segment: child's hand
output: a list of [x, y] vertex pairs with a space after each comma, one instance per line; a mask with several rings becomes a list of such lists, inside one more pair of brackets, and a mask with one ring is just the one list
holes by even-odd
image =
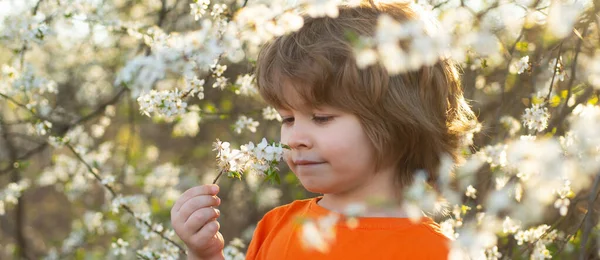
[[224, 247], [224, 240], [222, 235], [219, 231], [220, 225], [216, 219], [220, 214], [219, 210], [212, 207], [220, 205], [220, 200], [216, 195], [220, 188], [216, 185], [201, 185], [189, 189], [182, 194], [175, 203], [171, 210], [171, 223], [176, 233], [184, 242], [188, 248], [188, 259], [206, 259], [208, 260], [224, 258], [222, 251]]

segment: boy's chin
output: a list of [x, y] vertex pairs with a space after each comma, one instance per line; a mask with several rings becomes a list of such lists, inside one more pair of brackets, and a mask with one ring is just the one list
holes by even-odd
[[321, 194], [331, 193], [331, 188], [325, 186], [321, 184], [320, 186], [320, 184], [309, 181], [304, 181], [301, 179], [300, 178], [300, 182], [303, 187], [308, 191], [312, 193]]

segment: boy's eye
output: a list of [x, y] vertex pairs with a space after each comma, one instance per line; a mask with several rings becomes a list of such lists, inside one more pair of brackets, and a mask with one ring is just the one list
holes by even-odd
[[286, 124], [284, 125], [290, 124], [294, 122], [294, 118], [292, 117], [283, 117], [282, 120], [282, 124]]
[[313, 119], [316, 123], [325, 123], [333, 119], [333, 116], [313, 116], [312, 120]]

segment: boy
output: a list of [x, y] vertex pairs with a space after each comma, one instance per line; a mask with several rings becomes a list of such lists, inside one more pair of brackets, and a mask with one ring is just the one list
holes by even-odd
[[[409, 4], [377, 4], [370, 1], [354, 8], [341, 7], [337, 18], [305, 18], [304, 27], [297, 32], [276, 39], [262, 49], [256, 66], [259, 91], [267, 103], [277, 108], [282, 117], [281, 142], [291, 146], [285, 155], [285, 160], [305, 188], [311, 192], [324, 194], [316, 198], [297, 201], [274, 209], [267, 213], [259, 223], [247, 252], [247, 259], [447, 259], [450, 242], [441, 233], [437, 224], [426, 216], [414, 224], [400, 207], [402, 188], [412, 183], [414, 172], [422, 169], [428, 171], [428, 182], [435, 187], [441, 155], [448, 154], [458, 161], [458, 147], [463, 134], [471, 129], [474, 116], [463, 97], [457, 70], [452, 61], [442, 58], [436, 64], [403, 74], [390, 75], [380, 63], [360, 70], [357, 66], [352, 47], [346, 37], [349, 32], [356, 35], [373, 36], [378, 16], [384, 13], [401, 22], [422, 19]], [[190, 249], [190, 259], [223, 259], [223, 240], [218, 230], [218, 210], [211, 208], [219, 204], [217, 196], [218, 187], [206, 185], [193, 188], [185, 192], [172, 208], [172, 222], [176, 232]], [[358, 220], [358, 227], [353, 229], [342, 223], [336, 224], [336, 240], [325, 250], [317, 251], [306, 248], [299, 238], [301, 234], [297, 216], [314, 218], [339, 213], [354, 203], [363, 203], [372, 196], [395, 202], [391, 208], [382, 209], [371, 207]]]

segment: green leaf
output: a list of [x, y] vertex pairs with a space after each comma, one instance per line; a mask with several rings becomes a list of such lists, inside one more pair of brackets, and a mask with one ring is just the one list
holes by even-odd
[[515, 47], [516, 49], [517, 50], [521, 52], [527, 52], [528, 50], [528, 44], [529, 46], [528, 42], [523, 41], [519, 41], [516, 45]]

